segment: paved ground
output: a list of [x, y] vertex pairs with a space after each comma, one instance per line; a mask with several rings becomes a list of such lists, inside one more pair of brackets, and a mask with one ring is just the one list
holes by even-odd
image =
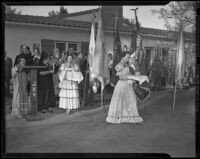
[[42, 121], [34, 122], [27, 122], [26, 120], [22, 119], [7, 120], [6, 138], [7, 142], [6, 147], [6, 152], [62, 152], [109, 152], [148, 153], [167, 153], [173, 157], [195, 157], [195, 92], [194, 88], [189, 90], [181, 90], [177, 91], [177, 96], [175, 112], [171, 114], [172, 94], [169, 93], [159, 99], [149, 103], [146, 112], [145, 109], [140, 109], [140, 113], [144, 120], [144, 125], [124, 124], [109, 124], [105, 122], [108, 109], [76, 112], [68, 116], [64, 113], [58, 113]]

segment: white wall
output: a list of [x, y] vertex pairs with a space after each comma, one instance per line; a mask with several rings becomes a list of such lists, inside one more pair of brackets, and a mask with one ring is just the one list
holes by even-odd
[[41, 26], [34, 26], [9, 24], [5, 24], [5, 46], [8, 56], [14, 59], [19, 52], [20, 45], [23, 44], [28, 45], [31, 49], [32, 50], [33, 43], [39, 43], [41, 49], [41, 39], [61, 40], [62, 41], [85, 42], [89, 41], [89, 37], [90, 31], [84, 30], [78, 30], [63, 28], [57, 28]]
[[[39, 43], [41, 48], [41, 39], [47, 39], [64, 41], [81, 42], [89, 42], [90, 36], [90, 30], [74, 29], [59, 27], [51, 27], [45, 26], [31, 25], [11, 24], [6, 23], [5, 28], [5, 46], [7, 53], [8, 56], [10, 57], [14, 60], [17, 55], [19, 54], [20, 46], [22, 44], [28, 45], [31, 49], [32, 51], [32, 47], [34, 43]], [[112, 32], [104, 32], [105, 42], [106, 49], [107, 53], [113, 53], [114, 39], [114, 33]], [[126, 44], [127, 45], [129, 50], [130, 50], [131, 44], [131, 34], [120, 34], [121, 43], [122, 47]], [[143, 39], [143, 46], [154, 46], [155, 44], [155, 40], [147, 39]]]
[[[22, 44], [28, 45], [31, 49], [32, 50], [33, 43], [39, 43], [41, 48], [41, 39], [45, 39], [58, 40], [64, 41], [83, 42], [89, 42], [90, 36], [90, 30], [82, 30], [66, 28], [51, 27], [41, 26], [26, 25], [16, 24], [6, 24], [5, 27], [5, 46], [7, 53], [7, 55], [13, 59], [13, 61], [18, 54], [19, 54], [20, 46]], [[110, 32], [104, 32], [105, 42], [106, 49], [108, 53], [113, 53], [114, 37], [114, 33]], [[122, 47], [125, 43], [129, 48], [131, 44], [131, 35], [121, 34], [121, 39]]]

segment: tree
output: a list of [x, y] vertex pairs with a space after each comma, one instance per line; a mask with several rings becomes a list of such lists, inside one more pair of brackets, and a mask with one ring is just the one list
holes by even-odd
[[169, 30], [178, 31], [180, 27], [180, 24], [183, 23], [184, 27], [184, 31], [194, 32], [195, 30], [195, 20], [196, 2], [194, 1], [172, 1], [174, 2], [170, 2], [165, 8], [156, 9], [152, 10], [152, 14], [156, 14], [159, 15], [159, 18], [164, 20], [165, 24], [165, 27]]
[[60, 11], [55, 11], [53, 10], [48, 13], [49, 17], [59, 17], [66, 16], [68, 14], [68, 10], [66, 9], [62, 6], [61, 6], [59, 10]]
[[5, 6], [5, 10], [6, 14], [17, 14], [21, 15], [21, 11], [19, 11], [17, 12], [16, 8], [13, 8], [13, 9], [9, 6]]

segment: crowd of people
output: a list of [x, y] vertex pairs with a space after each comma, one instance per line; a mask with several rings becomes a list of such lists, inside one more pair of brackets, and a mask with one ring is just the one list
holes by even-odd
[[[21, 44], [20, 49], [20, 53], [16, 57], [14, 62], [14, 66], [12, 68], [12, 61], [9, 65], [9, 69], [7, 66], [6, 75], [7, 80], [12, 78], [13, 86], [12, 116], [13, 115], [20, 118], [29, 113], [30, 113], [30, 110], [28, 102], [30, 99], [30, 81], [29, 70], [24, 68], [24, 66], [41, 66], [37, 71], [37, 88], [38, 110], [44, 113], [49, 112], [53, 112], [52, 107], [56, 107], [56, 102], [59, 98], [59, 108], [66, 109], [67, 115], [72, 110], [79, 108], [86, 105], [92, 105], [93, 93], [92, 89], [89, 83], [87, 56], [82, 53], [76, 54], [74, 53], [73, 48], [69, 48], [68, 51], [63, 51], [61, 54], [57, 48], [53, 49], [53, 54], [50, 54], [44, 51], [40, 52], [39, 48], [34, 48], [32, 54], [29, 47]], [[6, 89], [9, 93], [8, 87], [8, 83], [6, 83]]]
[[[160, 91], [168, 88], [173, 89], [175, 85], [175, 68], [171, 68], [173, 67], [167, 65], [165, 60], [161, 60], [160, 58], [156, 57], [152, 64], [150, 68], [150, 72], [149, 76], [151, 83], [151, 89], [154, 90]], [[185, 88], [189, 88], [194, 86], [195, 78], [194, 69], [192, 65], [191, 65], [187, 67], [186, 66], [184, 76], [181, 83], [182, 86], [180, 87]]]
[[[69, 48], [67, 51], [65, 50], [61, 53], [58, 48], [53, 49], [52, 55], [44, 51], [40, 52], [39, 47], [34, 47], [32, 53], [29, 46], [21, 45], [19, 55], [17, 55], [14, 62], [14, 66], [12, 66], [12, 59], [8, 58], [5, 51], [6, 73], [6, 78], [5, 83], [6, 91], [6, 95], [11, 97], [9, 87], [10, 89], [10, 79], [12, 79], [13, 85], [12, 115], [19, 117], [28, 114], [30, 110], [28, 102], [30, 98], [30, 86], [29, 71], [22, 68], [25, 66], [42, 66], [37, 72], [37, 88], [38, 110], [45, 114], [46, 111], [53, 112], [52, 108], [56, 106], [59, 99], [59, 108], [65, 109], [68, 115], [72, 110], [76, 110], [82, 106], [83, 107], [87, 105], [93, 105], [94, 90], [89, 80], [89, 66], [86, 54], [80, 53], [78, 54], [74, 52], [73, 48]], [[111, 84], [107, 86], [110, 93], [113, 93], [109, 114], [107, 120], [112, 122], [113, 120], [118, 122], [118, 119], [111, 119], [113, 115], [112, 109], [118, 105], [124, 105], [125, 101], [133, 104], [133, 106], [136, 105], [133, 98], [130, 102], [128, 98], [135, 96], [133, 91], [128, 87], [126, 80], [130, 84], [132, 79], [128, 79], [130, 74], [134, 75], [135, 73], [135, 60], [128, 51], [123, 51], [124, 56], [114, 69], [117, 71], [117, 75], [120, 79], [115, 87]], [[151, 66], [150, 71], [148, 76], [151, 84], [151, 88], [155, 90], [161, 90], [166, 88], [166, 84], [174, 86], [174, 77], [175, 72], [166, 68], [163, 61], [158, 58], [156, 58]], [[191, 66], [188, 70], [189, 73], [185, 73], [182, 83], [184, 88], [188, 88], [194, 85], [194, 76]], [[108, 54], [108, 67], [110, 71], [110, 75], [112, 75], [113, 65], [113, 58], [112, 54]], [[117, 92], [121, 90], [122, 87], [127, 100], [122, 99]], [[138, 111], [132, 112], [138, 116]], [[143, 119], [138, 118], [139, 122]], [[132, 116], [134, 114], [128, 114]]]

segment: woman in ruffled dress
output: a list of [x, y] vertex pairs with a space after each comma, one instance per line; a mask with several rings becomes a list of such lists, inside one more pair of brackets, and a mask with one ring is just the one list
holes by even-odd
[[130, 55], [126, 54], [122, 59], [116, 66], [115, 68], [117, 72], [117, 76], [119, 76], [119, 80], [116, 85], [111, 101], [109, 109], [107, 119], [106, 117], [106, 122], [111, 123], [142, 123], [143, 121], [138, 112], [136, 97], [134, 90], [133, 90], [131, 81], [137, 80], [138, 77], [130, 73], [130, 68], [129, 61]]
[[74, 63], [73, 56], [72, 54], [68, 54], [66, 58], [68, 58], [67, 59], [66, 63], [62, 64], [59, 70], [59, 77], [60, 81], [59, 86], [60, 90], [59, 95], [60, 98], [59, 103], [59, 108], [66, 109], [66, 113], [69, 114], [70, 111], [76, 109], [78, 109], [80, 106], [79, 94], [78, 89], [78, 83], [79, 83], [83, 80], [83, 76], [79, 69], [77, 64]]

